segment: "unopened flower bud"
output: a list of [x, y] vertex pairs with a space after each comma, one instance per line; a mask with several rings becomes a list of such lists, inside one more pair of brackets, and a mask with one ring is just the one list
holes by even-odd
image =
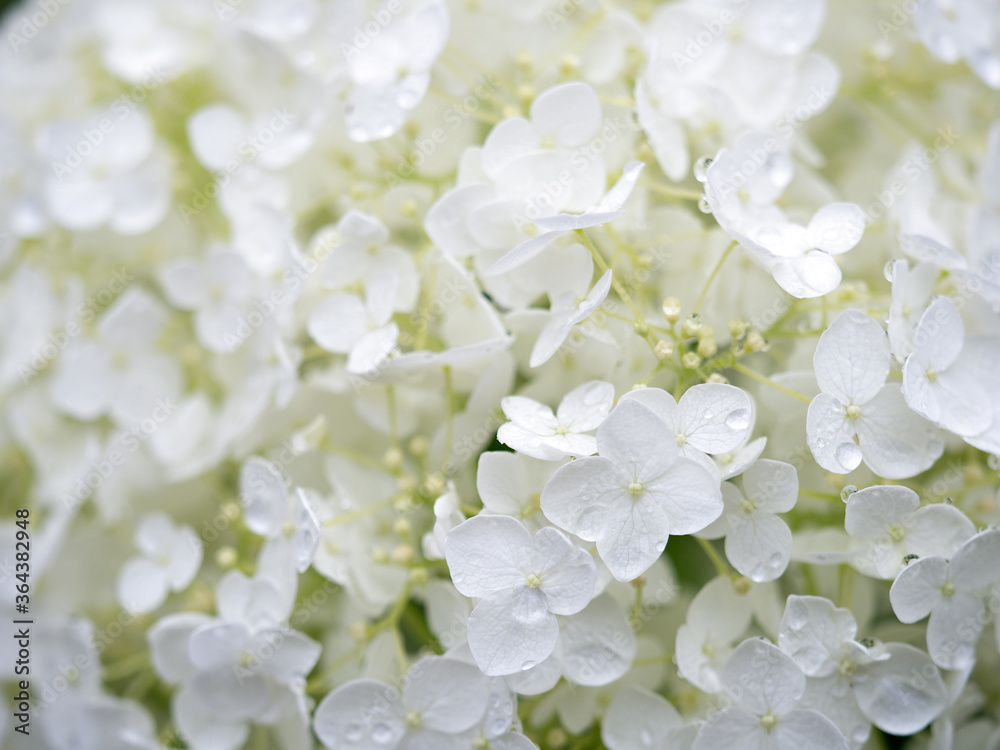
[[659, 340], [654, 348], [654, 354], [658, 359], [663, 360], [671, 357], [675, 351], [675, 347], [672, 341], [666, 340]]
[[667, 297], [662, 304], [662, 311], [665, 318], [672, 324], [676, 323], [679, 319], [682, 311], [681, 301], [675, 297]]

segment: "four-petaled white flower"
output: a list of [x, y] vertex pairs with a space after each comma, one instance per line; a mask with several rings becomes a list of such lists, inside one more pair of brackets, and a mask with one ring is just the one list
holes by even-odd
[[469, 646], [482, 672], [491, 676], [511, 674], [532, 668], [552, 654], [559, 636], [559, 623], [554, 615], [569, 615], [580, 611], [589, 603], [594, 593], [596, 567], [590, 555], [577, 547], [560, 531], [546, 526], [533, 537], [520, 522], [507, 516], [476, 516], [459, 525], [447, 535], [445, 555], [456, 588], [464, 595], [481, 599], [470, 615], [468, 626]]
[[621, 401], [598, 429], [596, 442], [599, 456], [580, 458], [559, 468], [541, 494], [542, 511], [552, 523], [588, 541], [596, 542], [598, 553], [613, 575], [620, 581], [632, 580], [649, 568], [662, 553], [671, 534], [690, 534], [701, 530], [721, 515], [723, 505], [717, 477], [700, 463], [680, 455], [673, 428], [653, 412], [634, 399]]
[[943, 452], [944, 444], [937, 430], [908, 407], [898, 385], [886, 382], [889, 375], [891, 355], [887, 338], [881, 327], [867, 315], [852, 309], [841, 314], [821, 336], [813, 359], [816, 376], [821, 392], [810, 403], [807, 418], [807, 441], [817, 463], [829, 471], [845, 474], [855, 469], [862, 461], [879, 476], [891, 479], [911, 477], [929, 468]]
[[907, 487], [891, 485], [876, 485], [851, 494], [848, 499], [844, 523], [847, 532], [855, 540], [854, 547], [858, 552], [850, 561], [858, 570], [867, 575], [887, 579], [892, 578], [899, 572], [907, 555], [948, 557], [975, 533], [975, 527], [963, 513], [952, 505], [936, 504], [921, 506], [919, 496]]
[[118, 601], [129, 610], [142, 613], [150, 612], [162, 605], [170, 591], [183, 591], [195, 577], [202, 562], [203, 548], [201, 540], [190, 526], [175, 524], [165, 513], [154, 513], [145, 517], [138, 526], [134, 540], [143, 555], [128, 560], [120, 571], [117, 583]]
[[938, 670], [925, 653], [907, 644], [895, 643], [867, 645], [856, 640], [857, 622], [849, 610], [835, 607], [830, 601], [821, 597], [792, 595], [788, 598], [779, 629], [778, 646], [792, 657], [809, 679], [802, 706], [819, 709], [833, 721], [851, 742], [860, 745], [868, 739], [871, 724], [891, 734], [910, 735], [922, 730], [946, 705], [946, 689]]
[[240, 471], [240, 498], [243, 506], [246, 526], [253, 532], [276, 542], [289, 544], [299, 572], [305, 572], [311, 564], [319, 545], [322, 530], [307, 491], [298, 487], [290, 496], [284, 477], [275, 465], [263, 458], [252, 456], [245, 461]]
[[728, 750], [735, 747], [768, 748], [775, 750], [800, 750], [805, 747], [821, 750], [846, 750], [849, 746], [845, 737], [831, 720], [818, 711], [800, 706], [807, 682], [806, 676], [794, 660], [777, 647], [760, 638], [751, 638], [739, 645], [726, 661], [721, 677], [735, 704], [709, 716], [696, 735], [691, 750]]
[[241, 335], [240, 323], [245, 325], [244, 316], [249, 312], [254, 280], [250, 269], [240, 254], [229, 250], [216, 250], [203, 262], [179, 259], [162, 270], [160, 280], [167, 298], [177, 307], [195, 312], [195, 330], [199, 340], [206, 348], [219, 353], [231, 352], [245, 341], [245, 334]]
[[567, 456], [590, 456], [597, 450], [597, 439], [591, 434], [608, 416], [614, 401], [614, 387], [609, 382], [591, 381], [575, 388], [562, 399], [555, 413], [547, 406], [524, 396], [508, 396], [502, 400], [501, 407], [510, 421], [498, 429], [497, 440], [521, 453], [543, 460], [559, 460]]
[[996, 584], [1000, 581], [1000, 530], [992, 529], [971, 537], [949, 559], [939, 556], [922, 557], [910, 563], [899, 573], [890, 590], [890, 600], [896, 615], [903, 623], [914, 623], [930, 615], [927, 630], [927, 643], [929, 654], [936, 664], [944, 669], [960, 670], [971, 667], [975, 661], [975, 647], [984, 626], [994, 616], [986, 609], [986, 598], [995, 591]]
[[366, 374], [376, 370], [382, 365], [395, 347], [399, 332], [397, 324], [391, 321], [398, 287], [398, 275], [393, 271], [382, 271], [373, 275], [367, 286], [365, 300], [355, 294], [337, 293], [325, 299], [313, 312], [308, 321], [308, 332], [319, 346], [328, 351], [348, 355], [346, 368], [349, 373]]
[[330, 750], [345, 748], [463, 748], [460, 736], [473, 728], [486, 714], [490, 693], [490, 681], [473, 666], [453, 658], [433, 656], [419, 660], [409, 668], [400, 691], [378, 680], [358, 679], [346, 683], [327, 695], [316, 708], [313, 724], [317, 737]]
[[723, 516], [698, 535], [710, 539], [725, 535], [725, 551], [728, 559], [738, 572], [756, 582], [775, 580], [783, 574], [790, 560], [793, 540], [791, 530], [776, 514], [790, 511], [798, 499], [798, 476], [793, 466], [783, 462], [762, 459], [757, 461], [742, 474], [742, 491], [734, 482], [724, 482], [721, 487], [724, 506]]

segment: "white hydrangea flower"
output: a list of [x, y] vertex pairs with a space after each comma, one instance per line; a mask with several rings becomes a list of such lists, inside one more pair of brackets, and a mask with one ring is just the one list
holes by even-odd
[[599, 555], [617, 580], [629, 581], [647, 570], [662, 553], [671, 534], [689, 534], [699, 531], [721, 515], [722, 501], [717, 479], [703, 464], [681, 456], [672, 427], [634, 398], [620, 402], [598, 429], [596, 441], [599, 456], [580, 458], [559, 468], [541, 494], [541, 509], [552, 523], [588, 541], [596, 542]]
[[653, 411], [673, 429], [680, 456], [699, 462], [714, 474], [719, 474], [715, 462], [707, 456], [724, 455], [736, 450], [749, 436], [752, 428], [754, 408], [748, 395], [739, 388], [723, 383], [706, 383], [691, 386], [677, 402], [667, 391], [656, 388], [644, 388], [623, 394], [622, 400], [634, 399]]
[[346, 368], [349, 373], [366, 374], [378, 369], [396, 346], [399, 330], [398, 325], [391, 321], [398, 291], [398, 275], [393, 271], [383, 271], [373, 276], [367, 287], [365, 299], [353, 294], [337, 293], [326, 298], [313, 312], [309, 319], [308, 328], [310, 334], [317, 344], [329, 351], [348, 355]]
[[541, 512], [540, 497], [546, 483], [559, 466], [556, 462], [539, 460], [519, 454], [502, 451], [488, 451], [480, 455], [476, 476], [476, 487], [483, 506], [483, 513], [506, 515], [517, 518], [533, 533], [546, 524]]
[[481, 599], [469, 617], [468, 630], [469, 646], [480, 668], [489, 676], [505, 675], [529, 669], [546, 659], [554, 650], [559, 634], [559, 625], [555, 615], [569, 615], [581, 611], [593, 598], [596, 568], [592, 558], [556, 529], [542, 528], [533, 538], [519, 521], [505, 516], [477, 516], [462, 523], [448, 534], [445, 553], [454, 584], [461, 594]]
[[317, 707], [313, 720], [314, 731], [325, 747], [334, 750], [344, 747], [454, 747], [458, 736], [473, 728], [486, 714], [490, 692], [489, 680], [474, 667], [458, 660], [444, 657], [428, 657], [413, 664], [408, 671], [401, 691], [377, 680], [367, 679], [352, 680], [328, 694]]
[[975, 533], [975, 526], [959, 509], [947, 504], [921, 505], [919, 496], [907, 487], [892, 485], [882, 486], [876, 485], [851, 494], [848, 498], [844, 524], [847, 531], [856, 542], [857, 553], [850, 562], [866, 575], [888, 579], [894, 578], [908, 555], [927, 556], [936, 554], [947, 558]]
[[179, 363], [157, 345], [168, 321], [168, 312], [158, 300], [142, 289], [130, 287], [100, 316], [96, 338], [89, 340], [77, 339], [70, 341], [60, 357], [52, 388], [53, 401], [61, 410], [78, 419], [90, 420], [108, 414], [122, 426], [133, 428], [145, 419], [165, 418], [160, 412], [173, 408], [171, 404], [181, 392], [182, 378]]
[[749, 596], [735, 592], [731, 579], [719, 576], [702, 587], [689, 606], [685, 623], [677, 631], [675, 652], [679, 675], [706, 693], [716, 693], [724, 688], [721, 676], [721, 671], [736, 642], [744, 636], [751, 620], [753, 610]]
[[891, 734], [910, 735], [925, 727], [944, 709], [947, 699], [946, 690], [939, 672], [926, 654], [907, 644], [893, 643], [867, 646], [856, 640], [857, 622], [849, 610], [835, 607], [829, 600], [812, 596], [789, 596], [780, 626], [778, 646], [792, 657], [809, 679], [802, 706], [818, 708], [834, 722], [851, 742], [861, 744], [868, 739], [871, 724]]
[[698, 535], [710, 539], [725, 535], [725, 551], [728, 559], [738, 572], [756, 582], [775, 580], [783, 574], [789, 563], [793, 546], [792, 534], [786, 523], [775, 514], [789, 512], [796, 504], [798, 493], [798, 478], [794, 467], [784, 462], [760, 459], [742, 473], [742, 490], [732, 482], [724, 482], [721, 487], [724, 506], [723, 516]]
[[250, 308], [254, 283], [250, 270], [240, 254], [226, 250], [219, 250], [212, 253], [203, 263], [187, 260], [174, 261], [163, 269], [160, 279], [166, 295], [174, 307], [195, 312], [195, 329], [199, 340], [207, 349], [222, 353], [230, 352], [244, 342], [239, 328]]
[[302, 488], [298, 488], [290, 495], [284, 478], [274, 463], [253, 455], [244, 462], [240, 472], [240, 499], [244, 509], [244, 518], [248, 529], [271, 540], [286, 541], [290, 544], [298, 572], [305, 572], [311, 564], [320, 543], [321, 526], [307, 492]]
[[943, 428], [962, 436], [977, 435], [990, 427], [993, 417], [992, 410], [983, 408], [984, 404], [990, 403], [990, 395], [980, 379], [980, 373], [963, 354], [966, 349], [965, 329], [959, 311], [953, 302], [945, 297], [937, 297], [922, 315], [913, 336], [913, 351], [906, 359], [903, 369], [903, 391], [910, 408]]
[[799, 707], [806, 689], [806, 676], [794, 660], [777, 647], [759, 638], [751, 638], [739, 645], [727, 659], [721, 674], [723, 684], [732, 696], [735, 704], [709, 716], [696, 736], [691, 750], [721, 750], [741, 745], [774, 748], [778, 750], [796, 750], [804, 746], [834, 750], [848, 749], [847, 740], [834, 723], [820, 712], [809, 708]]
[[194, 579], [201, 565], [203, 554], [203, 544], [193, 529], [185, 525], [177, 525], [165, 513], [154, 513], [145, 517], [136, 529], [135, 542], [142, 554], [127, 561], [119, 573], [117, 585], [118, 602], [132, 611], [143, 613], [154, 611], [165, 601], [169, 592], [183, 591]]
[[992, 618], [986, 609], [986, 598], [993, 594], [1000, 577], [1000, 530], [989, 530], [971, 537], [947, 559], [941, 556], [922, 557], [906, 565], [896, 578], [890, 590], [890, 599], [896, 616], [904, 623], [916, 622], [930, 615], [927, 630], [927, 643], [929, 654], [936, 664], [944, 669], [959, 670], [971, 667], [975, 661], [975, 647], [984, 626]]
[[1000, 22], [989, 3], [978, 0], [957, 0], [946, 4], [940, 2], [918, 3], [913, 10], [914, 25], [920, 39], [933, 55], [944, 62], [953, 64], [964, 59], [981, 80], [994, 89], [1000, 88], [1000, 53], [996, 41], [997, 35], [1000, 31]]
[[636, 686], [626, 686], [617, 694], [605, 713], [601, 726], [601, 740], [611, 750], [640, 750], [671, 746], [679, 740], [678, 735], [684, 731], [682, 719], [677, 709], [663, 697], [646, 689]]
[[496, 439], [521, 453], [539, 459], [553, 461], [569, 456], [591, 456], [597, 449], [597, 439], [591, 434], [607, 417], [614, 402], [614, 385], [605, 382], [591, 381], [577, 387], [565, 395], [555, 413], [548, 407], [524, 396], [507, 396], [501, 402], [502, 409], [510, 421], [500, 427]]
[[942, 453], [944, 445], [936, 430], [908, 407], [897, 384], [886, 382], [890, 371], [891, 354], [886, 334], [873, 319], [856, 310], [847, 310], [840, 315], [821, 336], [812, 362], [821, 393], [810, 402], [807, 420], [807, 440], [816, 462], [829, 471], [845, 474], [855, 469], [862, 461], [878, 475], [892, 479], [909, 477], [929, 468]]

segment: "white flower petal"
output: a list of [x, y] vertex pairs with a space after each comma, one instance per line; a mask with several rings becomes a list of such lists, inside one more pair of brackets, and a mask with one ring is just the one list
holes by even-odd
[[890, 369], [890, 351], [887, 336], [878, 323], [860, 311], [849, 309], [838, 316], [820, 338], [813, 360], [817, 381], [822, 392], [833, 396], [844, 405], [863, 405], [872, 399], [884, 385]]
[[865, 678], [855, 682], [854, 691], [862, 712], [877, 727], [891, 734], [904, 736], [914, 734], [928, 725], [947, 705], [947, 692], [939, 672], [925, 653], [907, 644], [891, 643], [884, 646], [889, 659], [869, 663], [865, 668]]
[[460, 524], [449, 532], [445, 546], [445, 555], [456, 588], [466, 596], [481, 597], [525, 583], [526, 575], [523, 571], [528, 564], [532, 553], [532, 540], [530, 534], [518, 520], [505, 516], [475, 516]]
[[543, 661], [554, 651], [559, 634], [559, 625], [555, 616], [549, 613], [529, 622], [522, 622], [515, 617], [511, 590], [503, 590], [492, 594], [482, 599], [470, 615], [468, 626], [469, 646], [480, 669], [488, 676], [502, 676], [529, 669]]

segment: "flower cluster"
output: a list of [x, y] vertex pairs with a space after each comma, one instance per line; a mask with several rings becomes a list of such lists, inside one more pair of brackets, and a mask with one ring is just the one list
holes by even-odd
[[30, 687], [5, 659], [0, 746], [61, 750], [447, 750], [1000, 749], [1000, 10], [995, 0], [623, 0], [21, 0], [0, 21], [0, 478], [4, 613], [32, 621]]

